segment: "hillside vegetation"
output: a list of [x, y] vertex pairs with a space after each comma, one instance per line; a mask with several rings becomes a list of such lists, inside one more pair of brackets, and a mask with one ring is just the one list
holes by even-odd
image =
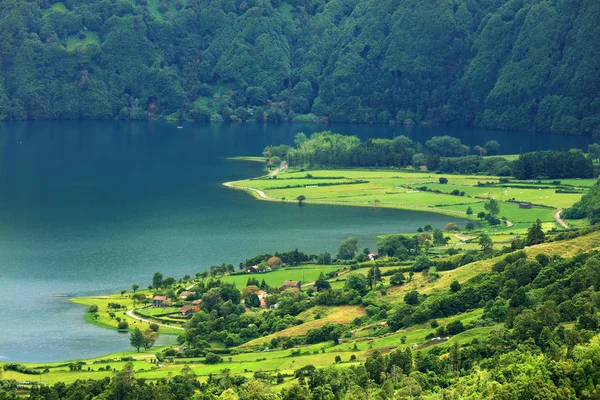
[[[518, 251], [507, 249], [470, 253], [470, 258], [476, 260], [436, 277], [433, 272], [416, 274], [403, 283], [392, 283], [390, 276], [374, 277], [378, 259], [371, 268], [358, 265], [347, 279], [360, 273], [367, 268], [369, 277], [377, 279], [372, 289], [365, 288], [358, 305], [329, 306], [312, 304], [328, 296], [329, 289], [309, 294], [297, 292], [273, 294], [288, 311], [301, 303], [303, 311], [296, 316], [304, 322], [238, 346], [207, 348], [195, 355], [188, 355], [189, 346], [197, 346], [217, 332], [199, 334], [198, 321], [214, 317], [215, 327], [234, 324], [238, 317], [217, 318], [224, 308], [232, 308], [231, 299], [211, 311], [212, 317], [201, 312], [194, 316], [180, 341], [184, 346], [161, 350], [154, 355], [146, 351], [119, 354], [91, 360], [44, 364], [3, 363], [5, 381], [0, 380], [0, 397], [15, 400], [19, 389], [36, 399], [106, 398], [111, 399], [268, 399], [276, 400], [440, 398], [529, 399], [596, 399], [600, 393], [600, 336], [598, 283], [600, 276], [600, 231], [588, 228], [585, 232], [568, 232], [554, 236], [546, 242]], [[242, 318], [245, 326], [263, 328], [259, 315], [251, 316], [248, 311]], [[203, 309], [215, 290], [233, 295], [229, 288], [221, 284], [203, 293]], [[205, 278], [199, 277], [195, 288], [204, 292]], [[295, 298], [294, 303], [282, 304], [286, 297]], [[411, 269], [424, 260], [417, 257]], [[38, 379], [46, 385], [35, 384]]]
[[0, 120], [49, 119], [105, 119], [190, 118], [195, 120], [268, 121], [294, 120], [368, 123], [381, 122], [468, 125], [483, 127], [587, 134], [597, 132], [600, 121], [600, 2], [593, 0], [449, 1], [385, 0], [376, 2], [364, 0], [222, 0], [218, 1], [184, 0], [2, 0], [0, 9]]

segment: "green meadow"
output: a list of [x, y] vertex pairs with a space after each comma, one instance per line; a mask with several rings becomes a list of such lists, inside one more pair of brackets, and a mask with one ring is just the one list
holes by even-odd
[[270, 287], [281, 287], [284, 281], [301, 281], [304, 283], [314, 282], [318, 278], [321, 273], [325, 274], [333, 271], [342, 270], [344, 266], [303, 265], [296, 267], [289, 267], [281, 268], [276, 270], [258, 274], [249, 274], [231, 275], [220, 278], [223, 282], [234, 283], [238, 289], [245, 287], [249, 278], [256, 278], [260, 283], [263, 279]]
[[[364, 170], [343, 169], [337, 170], [286, 171], [277, 173], [276, 178], [262, 177], [233, 182], [231, 186], [250, 190], [257, 198], [266, 199], [256, 194], [252, 189], [263, 191], [268, 200], [279, 201], [295, 201], [300, 196], [304, 196], [306, 203], [330, 204], [395, 208], [404, 209], [416, 209], [459, 216], [475, 220], [478, 212], [485, 211], [484, 204], [492, 197], [501, 203], [499, 217], [503, 217], [517, 226], [512, 229], [524, 228], [539, 219], [544, 222], [551, 223], [552, 227], [561, 228], [555, 223], [554, 212], [569, 207], [580, 199], [594, 183], [595, 179], [568, 179], [560, 181], [519, 181], [512, 179], [500, 184], [500, 177], [475, 175], [440, 174], [411, 170], [368, 169]], [[521, 202], [534, 204], [531, 209], [519, 208]], [[448, 183], [440, 184], [440, 178], [446, 178]], [[466, 215], [468, 206], [474, 214]]]

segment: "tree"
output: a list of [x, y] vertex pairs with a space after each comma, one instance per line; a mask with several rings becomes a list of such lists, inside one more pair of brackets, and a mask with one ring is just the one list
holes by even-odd
[[370, 288], [372, 289], [373, 285], [381, 281], [381, 273], [380, 269], [376, 266], [369, 268], [368, 274], [367, 276]]
[[460, 139], [445, 135], [447, 136], [442, 136], [434, 137], [429, 140], [425, 143], [426, 147], [432, 152], [437, 154], [443, 157], [452, 157], [461, 156], [463, 153], [463, 148]]
[[473, 222], [468, 222], [466, 225], [466, 230], [472, 230], [476, 227], [475, 226]]
[[448, 232], [452, 231], [457, 230], [459, 229], [456, 223], [451, 222], [446, 225], [446, 229]]
[[426, 164], [426, 158], [424, 154], [422, 153], [417, 153], [413, 155], [412, 158], [411, 162], [414, 167], [418, 167], [422, 166]]
[[454, 280], [450, 285], [450, 291], [454, 292], [455, 293], [461, 290], [461, 286], [459, 282], [456, 280]]
[[485, 148], [478, 145], [472, 147], [479, 152], [480, 156], [486, 155], [487, 151]]
[[444, 236], [442, 231], [438, 229], [436, 229], [433, 234], [433, 242], [434, 246], [438, 246], [447, 244], [447, 240]]
[[133, 293], [134, 293], [138, 290], [140, 286], [138, 284], [134, 284], [133, 283], [132, 288]]
[[545, 242], [545, 235], [543, 231], [541, 222], [538, 218], [535, 223], [528, 229], [527, 235], [526, 242], [529, 246]]
[[491, 216], [496, 216], [500, 211], [500, 206], [497, 200], [493, 198], [492, 197], [489, 201], [484, 204], [484, 207], [488, 212]]
[[442, 184], [446, 184], [448, 183], [448, 179], [444, 177], [440, 177], [439, 179], [439, 183]]
[[348, 260], [353, 258], [358, 250], [358, 246], [357, 245], [358, 241], [358, 237], [350, 237], [343, 240], [340, 245], [338, 249], [338, 253], [337, 258], [344, 260]]
[[594, 143], [589, 145], [588, 146], [588, 153], [589, 157], [593, 160], [599, 160], [600, 158], [600, 144], [596, 143]]
[[485, 149], [488, 155], [496, 155], [499, 153], [500, 149], [500, 145], [497, 141], [493, 140], [489, 140], [484, 146]]
[[481, 247], [482, 251], [487, 252], [491, 251], [493, 248], [493, 242], [489, 235], [482, 233], [479, 238], [478, 242]]
[[366, 277], [360, 274], [352, 273], [347, 276], [344, 286], [344, 290], [348, 291], [349, 290], [356, 290], [363, 297], [368, 291], [368, 287], [369, 283]]
[[222, 362], [222, 358], [218, 355], [211, 352], [208, 352], [205, 357], [205, 360], [206, 364], [216, 364]]
[[317, 288], [317, 291], [329, 290], [331, 287], [330, 283], [327, 281], [323, 273], [321, 272], [318, 278], [315, 282], [314, 286]]
[[131, 331], [130, 338], [130, 342], [131, 346], [135, 348], [139, 352], [142, 347], [144, 346], [145, 340], [144, 333], [139, 329], [141, 328], [136, 327], [132, 333]]
[[393, 285], [401, 285], [405, 283], [406, 281], [406, 279], [403, 273], [399, 272], [396, 273], [390, 277], [390, 284]]
[[449, 335], [455, 335], [464, 331], [465, 329], [463, 324], [459, 319], [447, 324], [446, 328]]
[[260, 289], [257, 285], [258, 281], [254, 279], [251, 283], [250, 279], [249, 278], [248, 282], [253, 284], [250, 284], [243, 288], [241, 294], [242, 292], [242, 298], [246, 299], [248, 297], [253, 294], [257, 293]]
[[268, 264], [271, 268], [276, 268], [280, 266], [281, 266], [282, 262], [281, 258], [274, 256], [270, 258], [269, 259], [267, 262]]
[[307, 198], [303, 195], [299, 195], [296, 199], [297, 200], [299, 205], [302, 205], [303, 203], [306, 199]]
[[245, 303], [248, 307], [253, 308], [260, 307], [260, 299], [257, 294], [253, 293], [254, 294], [250, 294], [245, 300]]
[[151, 348], [155, 343], [158, 337], [157, 333], [153, 330], [149, 330], [143, 334], [144, 338], [143, 343], [143, 347], [147, 350]]
[[423, 229], [424, 229], [425, 232], [431, 232], [433, 229], [431, 225], [427, 224], [428, 225], [425, 225]]
[[473, 210], [472, 210], [471, 206], [468, 206], [466, 212], [467, 215], [471, 215], [473, 214]]
[[335, 360], [334, 358], [335, 363], [340, 363], [342, 360], [340, 356], [338, 355], [336, 355]]
[[481, 220], [483, 220], [485, 218], [486, 214], [486, 213], [482, 211], [481, 213], [480, 211], [477, 215], [477, 218]]
[[415, 290], [411, 290], [413, 291], [409, 291], [404, 297], [404, 302], [410, 305], [415, 305], [419, 304], [419, 293]]
[[[120, 320], [118, 324], [118, 330], [124, 330], [128, 329], [128, 322], [124, 320]], [[121, 318], [115, 318], [118, 320]]]
[[160, 288], [162, 286], [163, 282], [163, 275], [159, 272], [155, 272], [153, 276], [152, 282], [152, 286], [156, 289]]

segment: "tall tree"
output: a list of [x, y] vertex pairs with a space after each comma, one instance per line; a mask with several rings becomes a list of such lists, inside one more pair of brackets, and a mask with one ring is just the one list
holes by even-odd
[[135, 348], [139, 352], [142, 347], [144, 346], [145, 340], [144, 333], [139, 329], [141, 328], [136, 327], [132, 333], [131, 331], [130, 338], [130, 342], [131, 346]]
[[527, 245], [533, 245], [545, 242], [545, 235], [543, 231], [541, 222], [538, 218], [535, 223], [528, 229], [526, 241]]

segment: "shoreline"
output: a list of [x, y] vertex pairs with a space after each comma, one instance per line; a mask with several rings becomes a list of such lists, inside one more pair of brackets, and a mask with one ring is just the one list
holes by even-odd
[[[333, 201], [325, 200], [313, 200], [305, 199], [302, 204], [328, 205], [339, 206], [361, 207], [394, 209], [408, 211], [417, 211], [433, 213], [441, 215], [457, 217], [469, 221], [480, 221], [475, 217], [469, 217], [464, 211], [452, 210], [440, 210], [433, 207], [422, 206], [424, 207], [404, 205], [389, 203], [379, 203], [376, 205], [370, 203], [350, 202]], [[253, 197], [260, 200], [274, 202], [283, 203], [298, 204], [298, 201], [294, 199], [278, 199], [268, 196], [264, 191], [259, 189], [236, 185], [232, 182], [225, 182], [222, 185], [235, 190], [241, 190], [249, 194]]]

